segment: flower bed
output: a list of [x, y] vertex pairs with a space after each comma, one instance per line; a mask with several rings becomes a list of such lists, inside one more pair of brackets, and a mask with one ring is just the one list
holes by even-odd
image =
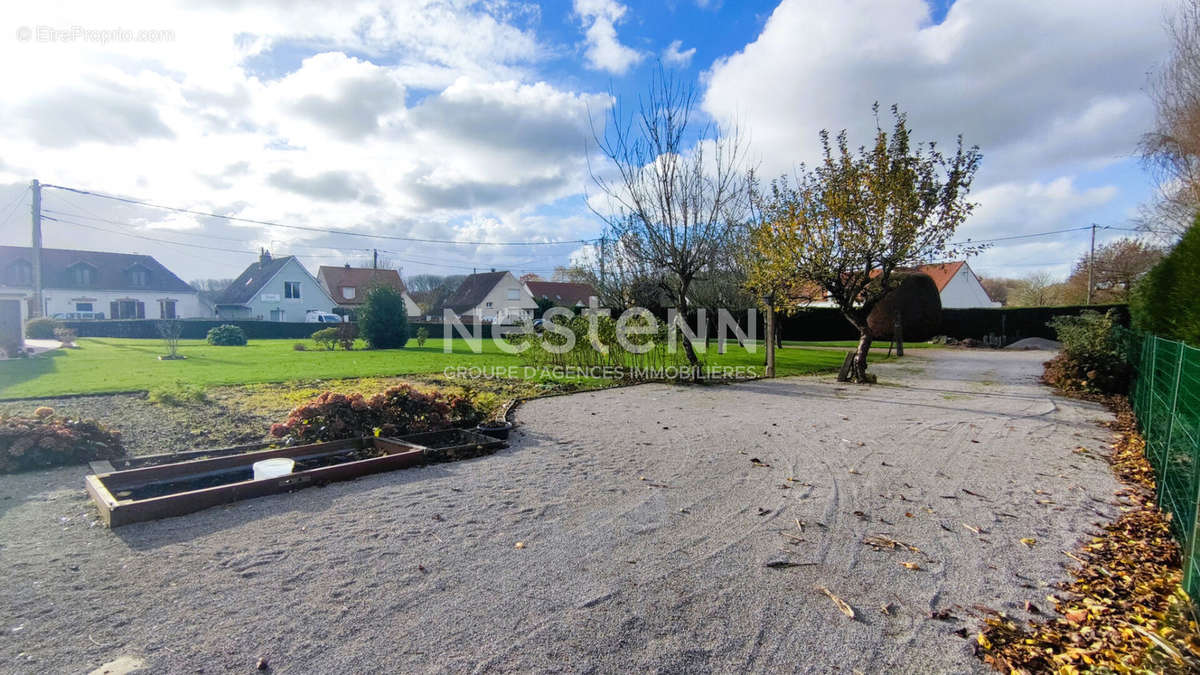
[[84, 463], [92, 460], [111, 459], [124, 456], [125, 452], [119, 433], [105, 428], [95, 421], [63, 419], [55, 416], [50, 408], [38, 408], [34, 417], [0, 416], [0, 474], [26, 470]]

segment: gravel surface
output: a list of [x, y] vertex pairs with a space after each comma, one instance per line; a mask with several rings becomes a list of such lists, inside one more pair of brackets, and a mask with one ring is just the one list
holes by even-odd
[[[828, 378], [799, 378], [708, 387], [641, 386], [539, 400], [520, 407], [513, 447], [489, 457], [386, 474], [107, 531], [83, 494], [81, 467], [0, 477], [0, 557], [7, 572], [0, 612], [0, 669], [17, 672], [83, 672], [122, 657], [142, 661], [154, 672], [250, 672], [266, 657], [272, 672], [661, 671], [963, 672], [985, 670], [971, 652], [979, 604], [1020, 614], [1026, 600], [1044, 606], [1049, 584], [1065, 579], [1063, 548], [1069, 550], [1099, 521], [1116, 515], [1115, 481], [1102, 457], [1109, 434], [1095, 423], [1111, 417], [1099, 406], [1055, 397], [1036, 382], [1043, 356], [1035, 352], [927, 350], [875, 368], [884, 384], [868, 387], [835, 384]], [[862, 541], [877, 534], [921, 549], [876, 550]], [[850, 621], [816, 585], [845, 600], [858, 616]]]
[[[13, 415], [30, 416], [40, 406], [52, 407], [58, 416], [74, 419], [93, 419], [121, 433], [128, 455], [145, 455], [212, 447], [225, 447], [257, 441], [265, 437], [272, 421], [229, 409], [217, 402], [171, 406], [157, 405], [149, 401], [144, 393], [53, 398], [0, 402], [0, 413]], [[285, 413], [275, 417], [276, 421], [287, 417]]]

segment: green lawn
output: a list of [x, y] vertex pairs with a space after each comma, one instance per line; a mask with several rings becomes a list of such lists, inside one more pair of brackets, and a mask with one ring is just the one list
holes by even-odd
[[[836, 348], [856, 348], [858, 344], [858, 340], [834, 341], [789, 341], [785, 340], [782, 344], [786, 347], [790, 346], [811, 347]], [[928, 342], [904, 342], [905, 349], [916, 349], [935, 348], [941, 346]], [[872, 343], [872, 349], [887, 349], [890, 341], [884, 340], [877, 340]]]
[[[188, 358], [181, 361], [161, 361], [156, 358], [164, 352], [161, 340], [89, 338], [80, 340], [78, 349], [57, 350], [39, 358], [0, 362], [0, 399], [56, 396], [70, 394], [148, 390], [181, 382], [200, 387], [303, 380], [441, 373], [447, 368], [523, 366], [522, 357], [501, 352], [490, 340], [482, 342], [482, 353], [472, 353], [465, 340], [455, 339], [451, 354], [443, 353], [443, 340], [431, 339], [421, 348], [413, 340], [402, 350], [294, 351], [295, 340], [254, 340], [244, 347], [213, 347], [200, 340], [180, 341], [180, 353]], [[836, 370], [845, 355], [841, 351], [781, 350], [776, 361], [778, 375], [793, 375]], [[709, 366], [753, 366], [761, 370], [764, 356], [761, 347], [755, 355], [731, 344], [727, 354], [717, 356], [715, 348], [702, 357]]]

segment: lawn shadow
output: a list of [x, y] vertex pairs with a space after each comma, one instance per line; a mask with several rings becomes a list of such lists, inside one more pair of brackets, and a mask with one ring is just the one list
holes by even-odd
[[10, 396], [8, 392], [12, 387], [33, 380], [57, 370], [56, 359], [66, 356], [63, 349], [55, 349], [29, 358], [0, 361], [0, 400], [7, 399], [24, 398], [20, 396]]

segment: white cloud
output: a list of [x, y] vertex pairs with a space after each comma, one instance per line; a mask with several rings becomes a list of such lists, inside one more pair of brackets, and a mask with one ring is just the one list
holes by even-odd
[[682, 44], [681, 40], [674, 40], [662, 53], [662, 59], [665, 65], [684, 67], [688, 65], [691, 61], [696, 52], [696, 48], [690, 48], [685, 50], [681, 50]]
[[623, 17], [627, 11], [627, 7], [614, 0], [574, 0], [574, 10], [585, 28], [585, 58], [589, 67], [595, 70], [603, 70], [616, 75], [622, 75], [644, 58], [644, 54], [619, 42], [615, 26]]
[[704, 107], [720, 120], [735, 118], [750, 132], [768, 173], [789, 171], [795, 162], [812, 160], [817, 154], [817, 130], [848, 128], [853, 143], [865, 142], [874, 122], [870, 114], [871, 102], [896, 103], [908, 114], [917, 138], [950, 142], [958, 132], [985, 153], [979, 181], [989, 183], [1042, 176], [1044, 172], [1112, 162], [1130, 155], [1152, 116], [1144, 91], [1146, 75], [1167, 52], [1161, 23], [1168, 0], [1133, 4], [1119, 0], [1008, 1], [958, 0], [939, 25], [932, 24], [928, 5], [922, 0], [897, 0], [887, 3], [859, 0], [831, 3], [814, 3], [785, 0], [774, 11], [758, 38], [739, 52], [712, 65]]

